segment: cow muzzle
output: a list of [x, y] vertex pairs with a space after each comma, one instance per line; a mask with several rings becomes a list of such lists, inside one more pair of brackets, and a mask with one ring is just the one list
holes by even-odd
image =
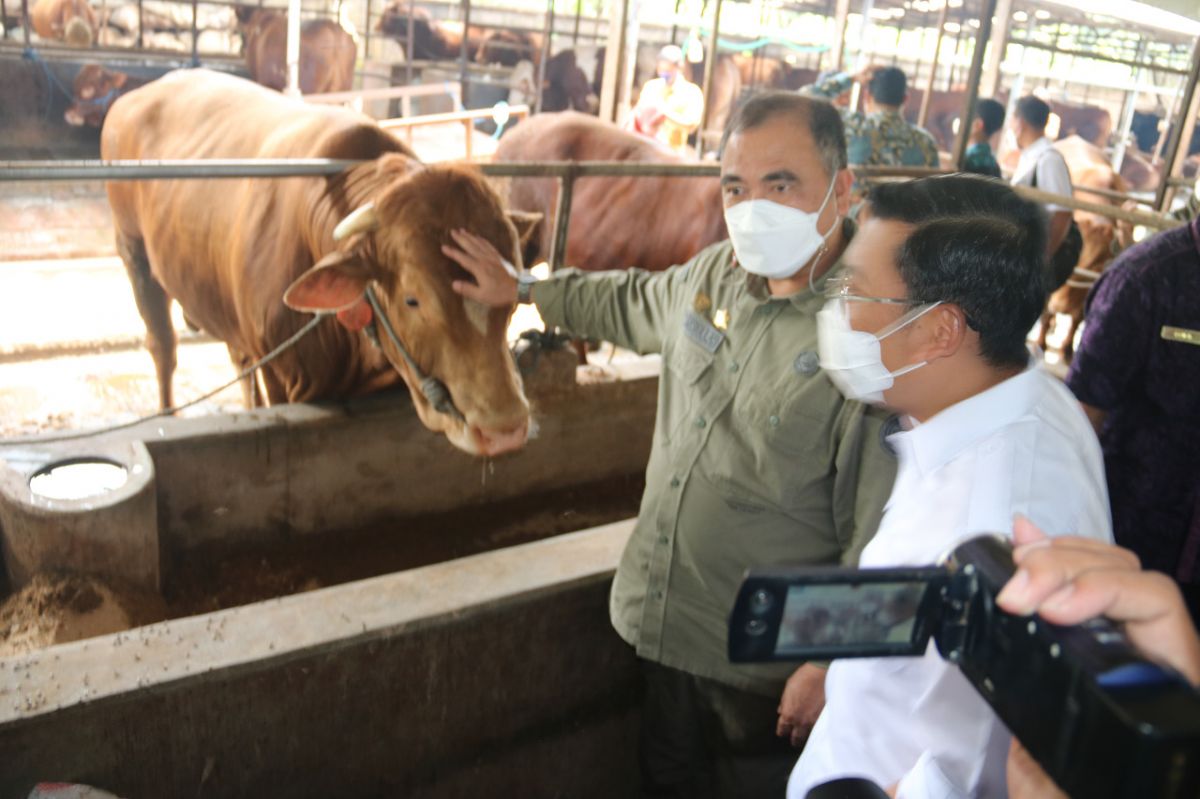
[[514, 427], [507, 429], [491, 429], [472, 425], [468, 428], [472, 443], [479, 455], [490, 457], [496, 456], [519, 450], [525, 445], [529, 436], [529, 422], [526, 418]]

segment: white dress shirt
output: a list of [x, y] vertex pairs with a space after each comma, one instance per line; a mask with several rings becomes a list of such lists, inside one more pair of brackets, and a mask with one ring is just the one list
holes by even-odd
[[[1033, 186], [1036, 174], [1036, 189], [1069, 197], [1073, 196], [1071, 175], [1064, 156], [1055, 149], [1051, 141], [1043, 136], [1021, 152], [1018, 164], [1012, 178], [1012, 185]], [[1068, 211], [1072, 209], [1054, 204], [1045, 204], [1048, 213], [1060, 211]]]
[[[888, 439], [897, 453], [900, 471], [879, 529], [860, 557], [863, 568], [929, 565], [964, 540], [981, 533], [1011, 533], [1014, 514], [1023, 514], [1051, 535], [1078, 534], [1112, 541], [1111, 520], [1100, 446], [1087, 418], [1065, 385], [1034, 364], [1023, 372]], [[837, 660], [830, 666], [826, 682], [826, 705], [792, 774], [787, 799], [802, 799], [813, 786], [838, 777], [865, 776], [886, 789], [900, 782], [900, 798], [1006, 797], [1005, 766], [1009, 737], [1006, 729], [956, 667], [942, 660], [932, 642], [924, 657]]]

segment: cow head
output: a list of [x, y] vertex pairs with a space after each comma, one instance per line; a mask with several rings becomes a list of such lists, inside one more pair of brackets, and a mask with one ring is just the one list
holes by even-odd
[[74, 83], [74, 102], [64, 113], [65, 122], [73, 126], [85, 126], [100, 127], [112, 103], [123, 91], [129, 78], [127, 74], [117, 71], [111, 71], [98, 64], [84, 64], [77, 74]]
[[520, 265], [521, 233], [503, 209], [499, 198], [477, 172], [458, 165], [420, 166], [402, 156], [390, 155], [380, 158], [376, 166], [387, 178], [371, 199], [343, 219], [332, 235], [335, 248], [290, 286], [283, 300], [292, 309], [336, 311], [340, 323], [352, 330], [362, 330], [376, 319], [364, 292], [371, 285], [383, 315], [422, 372], [443, 382], [462, 418], [436, 410], [428, 400], [408, 363], [381, 328], [378, 338], [389, 361], [407, 382], [420, 418], [428, 429], [445, 434], [452, 444], [469, 453], [488, 457], [521, 448], [529, 436], [529, 407], [505, 337], [513, 308], [491, 309], [455, 294], [451, 281], [469, 276], [441, 252], [441, 245], [451, 242], [450, 231], [462, 227], [486, 238], [516, 263]]

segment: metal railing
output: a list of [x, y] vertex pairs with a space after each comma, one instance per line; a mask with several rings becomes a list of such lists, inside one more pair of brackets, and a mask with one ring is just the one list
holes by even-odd
[[[409, 145], [413, 144], [413, 132], [416, 128], [437, 125], [460, 123], [464, 125], [465, 147], [465, 158], [469, 160], [473, 159], [473, 143], [474, 124], [476, 120], [495, 117], [495, 110], [490, 108], [461, 110], [453, 112], [383, 120], [379, 121], [378, 125], [386, 130], [405, 130]], [[520, 119], [528, 116], [530, 112], [529, 105], [515, 105], [506, 108], [509, 119]]]

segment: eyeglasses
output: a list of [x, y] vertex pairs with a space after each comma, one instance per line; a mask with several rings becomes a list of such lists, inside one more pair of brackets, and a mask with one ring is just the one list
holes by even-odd
[[906, 299], [875, 297], [856, 294], [851, 291], [849, 279], [849, 275], [844, 273], [828, 279], [823, 288], [823, 294], [828, 299], [838, 299], [846, 301], [880, 303], [898, 305], [911, 305], [910, 301]]

